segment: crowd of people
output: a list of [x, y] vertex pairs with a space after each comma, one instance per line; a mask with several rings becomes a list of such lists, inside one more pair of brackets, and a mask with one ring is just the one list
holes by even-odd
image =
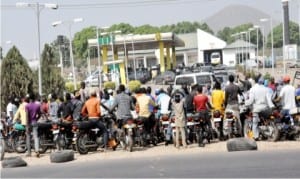
[[[210, 127], [212, 127], [209, 113], [217, 109], [223, 113], [228, 109], [233, 110], [238, 122], [241, 123], [239, 106], [241, 103], [252, 107], [253, 117], [253, 127], [254, 139], [258, 141], [258, 124], [259, 120], [258, 113], [268, 108], [274, 108], [275, 103], [280, 103], [282, 106], [281, 114], [285, 115], [289, 115], [289, 110], [300, 106], [300, 84], [296, 90], [290, 83], [291, 80], [289, 76], [285, 76], [276, 83], [273, 77], [269, 80], [263, 78], [262, 75], [258, 75], [253, 79], [247, 76], [243, 81], [239, 76], [229, 75], [229, 82], [223, 89], [221, 84], [217, 82], [212, 89], [196, 84], [189, 86], [184, 84], [178, 89], [172, 89], [170, 86], [167, 90], [161, 89], [155, 89], [153, 95], [151, 87], [146, 88], [142, 87], [133, 92], [129, 91], [125, 86], [121, 84], [116, 91], [108, 89], [98, 92], [94, 90], [89, 93], [82, 81], [80, 90], [75, 91], [71, 94], [67, 93], [62, 97], [58, 97], [57, 94], [50, 94], [41, 100], [37, 100], [36, 95], [32, 94], [27, 95], [20, 100], [12, 96], [7, 106], [6, 117], [7, 124], [16, 127], [22, 127], [29, 125], [33, 133], [34, 147], [37, 158], [39, 155], [39, 145], [38, 132], [36, 123], [43, 120], [59, 121], [60, 120], [66, 123], [70, 123], [85, 118], [93, 122], [96, 127], [100, 129], [104, 137], [105, 148], [108, 140], [108, 132], [100, 117], [106, 114], [115, 112], [117, 119], [117, 124], [120, 129], [127, 119], [139, 117], [144, 123], [145, 131], [148, 132], [157, 124], [162, 115], [169, 114], [171, 110], [175, 118], [176, 134], [181, 133], [183, 148], [187, 147], [185, 132], [186, 122], [186, 116], [191, 113], [201, 113], [208, 122]], [[176, 147], [180, 148], [179, 137], [180, 135], [176, 135]], [[170, 141], [170, 135], [166, 135], [166, 146]]]

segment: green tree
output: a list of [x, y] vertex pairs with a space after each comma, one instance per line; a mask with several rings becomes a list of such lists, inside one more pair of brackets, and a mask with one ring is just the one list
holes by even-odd
[[[223, 30], [222, 30], [217, 33], [217, 37], [218, 37], [225, 41], [229, 44], [234, 42], [235, 40], [240, 39], [241, 39], [241, 36], [232, 37], [234, 36], [232, 35], [242, 32], [246, 32], [251, 28], [253, 28], [253, 25], [250, 23], [246, 24], [243, 24], [232, 28], [228, 27], [223, 28]], [[250, 35], [251, 39], [250, 40], [252, 44], [256, 44], [257, 42], [257, 34], [256, 30], [252, 31], [251, 31]], [[260, 49], [262, 46], [262, 34], [260, 30], [258, 32], [258, 38], [259, 42], [258, 43]], [[246, 40], [245, 37], [245, 35], [243, 35], [243, 39]], [[247, 36], [247, 42], [248, 40], [248, 34]]]
[[129, 24], [125, 23], [121, 23], [119, 24], [115, 24], [111, 26], [108, 30], [108, 31], [112, 32], [118, 30], [119, 30], [123, 33], [121, 34], [127, 34], [134, 33], [135, 28]]
[[[273, 38], [274, 48], [278, 48], [282, 47], [283, 43], [283, 32], [282, 23], [280, 24], [274, 28], [273, 29]], [[296, 44], [300, 45], [299, 38], [299, 25], [297, 23], [290, 21], [289, 26], [290, 40], [290, 44]], [[267, 46], [270, 47], [271, 47], [271, 31], [268, 35], [267, 42]]]
[[85, 28], [75, 34], [73, 41], [74, 48], [73, 49], [75, 52], [75, 56], [77, 59], [75, 60], [75, 64], [77, 64], [80, 66], [84, 64], [86, 64], [86, 59], [88, 56], [88, 50], [87, 52], [88, 46], [88, 39], [96, 38], [96, 28], [95, 26], [92, 26]]
[[54, 51], [52, 47], [48, 44], [45, 44], [44, 49], [42, 55], [42, 81], [43, 93], [46, 94], [54, 93], [59, 94], [63, 94], [65, 84], [63, 78], [61, 77], [60, 70], [61, 69], [56, 66], [60, 63], [54, 57]]
[[23, 97], [30, 92], [35, 92], [33, 86], [34, 85], [33, 74], [27, 62], [20, 53], [20, 52], [14, 45], [8, 52], [5, 58], [2, 60], [1, 65], [1, 98], [3, 99], [2, 103], [2, 107], [4, 107], [8, 102], [9, 97], [12, 96], [19, 97]]

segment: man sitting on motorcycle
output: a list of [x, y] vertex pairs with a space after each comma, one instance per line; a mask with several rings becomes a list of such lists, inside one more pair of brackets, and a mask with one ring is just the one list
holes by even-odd
[[284, 85], [281, 90], [277, 99], [275, 99], [275, 102], [282, 101], [282, 106], [281, 114], [283, 117], [288, 116], [290, 120], [292, 125], [293, 125], [293, 119], [291, 115], [290, 114], [290, 110], [296, 108], [295, 93], [295, 88], [291, 85], [290, 84], [290, 78], [287, 74], [285, 77], [284, 75], [283, 81]]
[[270, 94], [268, 89], [263, 85], [264, 81], [263, 77], [262, 79], [260, 74], [255, 79], [256, 84], [250, 89], [249, 94], [249, 99], [246, 100], [245, 103], [246, 106], [253, 106], [253, 121], [252, 125], [253, 135], [254, 140], [258, 140], [259, 136], [259, 128], [258, 124], [260, 120], [259, 117], [259, 113], [269, 108], [269, 109], [274, 107], [274, 104], [272, 103]]
[[136, 98], [137, 100], [137, 105], [139, 110], [138, 113], [139, 118], [143, 120], [144, 125], [146, 133], [146, 134], [150, 135], [151, 133], [151, 129], [153, 129], [155, 123], [154, 114], [149, 111], [149, 105], [156, 106], [155, 102], [148, 96], [146, 94], [146, 90], [145, 88], [141, 88], [140, 91], [141, 94]]
[[209, 97], [202, 93], [203, 88], [202, 86], [198, 86], [197, 89], [198, 94], [194, 97], [193, 102], [194, 105], [197, 113], [199, 113], [199, 117], [203, 117], [206, 122], [208, 122], [210, 128], [212, 128], [211, 120], [209, 118], [208, 106], [210, 109], [214, 109], [209, 101]]
[[100, 119], [101, 115], [100, 108], [100, 101], [101, 100], [97, 99], [97, 94], [95, 90], [91, 92], [90, 97], [85, 103], [81, 111], [82, 115], [85, 116], [87, 115], [89, 120], [90, 121], [98, 128], [103, 135], [104, 149], [107, 149], [108, 136], [108, 132], [105, 126]]
[[[156, 102], [158, 106], [159, 109], [157, 113], [158, 113], [158, 120], [160, 120], [162, 116], [168, 116], [169, 118], [170, 112], [169, 110], [171, 97], [162, 89], [159, 90], [159, 95], [157, 97]], [[165, 143], [167, 146], [171, 139], [171, 126], [169, 126], [168, 129], [167, 133], [165, 137], [166, 137], [165, 142], [167, 143]]]

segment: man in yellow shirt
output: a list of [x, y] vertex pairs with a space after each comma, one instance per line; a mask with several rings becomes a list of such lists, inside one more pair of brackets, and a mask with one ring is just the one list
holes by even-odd
[[[25, 97], [23, 100], [23, 101], [20, 105], [15, 115], [14, 116], [14, 120], [13, 118], [14, 123], [16, 123], [14, 127], [17, 129], [19, 126], [20, 128], [20, 125], [26, 126], [26, 116], [27, 118], [26, 114], [27, 116], [25, 108], [26, 104], [27, 105], [29, 101], [28, 97]], [[25, 131], [25, 128], [24, 129]]]
[[217, 82], [215, 85], [215, 89], [212, 91], [211, 98], [212, 100], [212, 104], [214, 108], [214, 110], [219, 110], [223, 115], [224, 113], [224, 107], [225, 95], [224, 91], [221, 90], [221, 86], [220, 83]]

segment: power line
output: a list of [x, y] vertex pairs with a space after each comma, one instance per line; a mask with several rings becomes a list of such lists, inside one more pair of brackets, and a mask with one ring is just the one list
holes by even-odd
[[[84, 3], [76, 4], [59, 4], [59, 9], [91, 9], [104, 8], [123, 7], [134, 7], [149, 6], [166, 5], [170, 5], [188, 3], [203, 3], [203, 1], [197, 0], [149, 0], [139, 1], [135, 0], [137, 1], [129, 1], [109, 2], [96, 3], [82, 4]], [[4, 4], [0, 5], [1, 9], [12, 9], [17, 7], [14, 5], [2, 5]], [[206, 0], [207, 2], [212, 1], [216, 1], [214, 0]]]

